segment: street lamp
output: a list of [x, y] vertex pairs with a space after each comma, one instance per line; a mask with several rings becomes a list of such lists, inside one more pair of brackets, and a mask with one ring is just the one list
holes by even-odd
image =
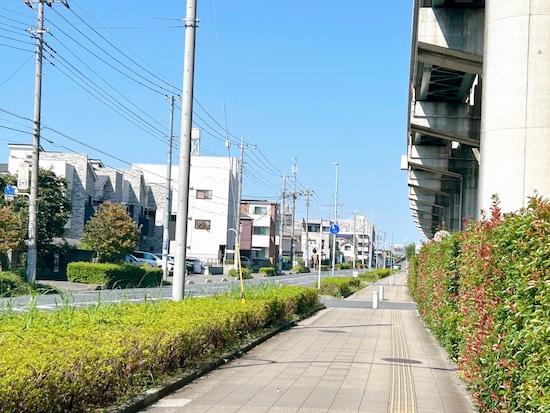
[[[336, 171], [335, 194], [334, 217], [334, 221], [336, 225], [338, 218], [337, 214], [338, 196], [338, 183], [339, 165], [336, 161], [335, 163], [333, 163], [336, 167]], [[332, 260], [332, 276], [336, 275], [335, 274], [335, 269], [336, 247], [336, 233], [334, 233], [333, 236]]]

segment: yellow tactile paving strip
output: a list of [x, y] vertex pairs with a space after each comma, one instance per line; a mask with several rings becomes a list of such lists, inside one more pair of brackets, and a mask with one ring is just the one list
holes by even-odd
[[417, 413], [416, 402], [416, 398], [413, 378], [410, 363], [408, 362], [409, 356], [407, 345], [402, 323], [401, 314], [399, 311], [392, 311], [392, 363], [390, 383], [390, 395], [388, 405], [388, 413]]

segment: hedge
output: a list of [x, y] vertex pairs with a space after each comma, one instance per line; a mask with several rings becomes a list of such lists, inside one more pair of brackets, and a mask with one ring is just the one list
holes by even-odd
[[360, 274], [356, 277], [326, 277], [321, 280], [320, 293], [324, 295], [328, 295], [341, 298], [346, 297], [363, 288], [367, 285], [371, 283], [387, 276], [391, 273], [389, 269], [376, 269], [378, 270], [373, 270]]
[[67, 267], [67, 277], [69, 281], [89, 284], [93, 284], [107, 288], [147, 287], [159, 286], [162, 282], [163, 273], [161, 268], [146, 265], [140, 266], [129, 264], [92, 263], [87, 262], [70, 262]]
[[497, 200], [493, 206], [489, 219], [476, 223], [471, 223], [467, 231], [450, 235], [439, 242], [431, 242], [423, 247], [419, 255], [410, 267], [409, 288], [426, 323], [458, 363], [461, 374], [472, 393], [481, 412], [548, 412], [550, 404], [550, 205], [548, 201], [536, 197], [530, 199], [528, 206], [513, 214], [501, 215]]
[[223, 295], [215, 297], [188, 299], [179, 302], [167, 301], [145, 302], [141, 304], [122, 303], [114, 305], [99, 304], [83, 309], [64, 307], [50, 313], [33, 310], [26, 314], [0, 313], [0, 412], [81, 412], [105, 408], [125, 400], [175, 373], [194, 368], [212, 357], [236, 346], [250, 337], [282, 323], [290, 322], [320, 307], [316, 290], [297, 287], [273, 287], [247, 293], [247, 302], [242, 304], [238, 296]]

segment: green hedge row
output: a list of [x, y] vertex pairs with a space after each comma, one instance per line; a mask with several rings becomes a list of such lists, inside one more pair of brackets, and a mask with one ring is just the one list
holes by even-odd
[[107, 288], [149, 287], [159, 286], [162, 282], [163, 274], [161, 268], [148, 266], [149, 265], [140, 266], [129, 264], [92, 263], [86, 262], [70, 262], [67, 267], [67, 277], [69, 281], [89, 284], [93, 284]]
[[534, 197], [527, 207], [514, 214], [501, 216], [497, 201], [493, 207], [490, 218], [482, 222], [472, 223], [466, 232], [452, 234], [441, 241], [428, 243], [409, 267], [409, 289], [418, 305], [419, 312], [435, 335], [459, 365], [461, 373], [482, 412], [549, 412], [550, 402], [550, 202]]
[[214, 356], [235, 347], [251, 336], [285, 322], [289, 322], [320, 307], [316, 290], [296, 287], [274, 287], [248, 292], [246, 303], [242, 304], [238, 294], [185, 300], [178, 302], [167, 301], [138, 304], [97, 305], [82, 309], [67, 306], [51, 313], [32, 311], [26, 314], [0, 313], [0, 412], [81, 412], [108, 407], [142, 391], [175, 373], [194, 368]]

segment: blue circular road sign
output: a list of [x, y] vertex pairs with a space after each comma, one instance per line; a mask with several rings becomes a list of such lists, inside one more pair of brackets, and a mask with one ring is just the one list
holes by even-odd
[[12, 196], [15, 195], [15, 186], [10, 185], [6, 185], [4, 189], [4, 194], [9, 196], [12, 195]]
[[331, 224], [329, 228], [330, 233], [335, 235], [339, 233], [339, 226], [336, 224]]

